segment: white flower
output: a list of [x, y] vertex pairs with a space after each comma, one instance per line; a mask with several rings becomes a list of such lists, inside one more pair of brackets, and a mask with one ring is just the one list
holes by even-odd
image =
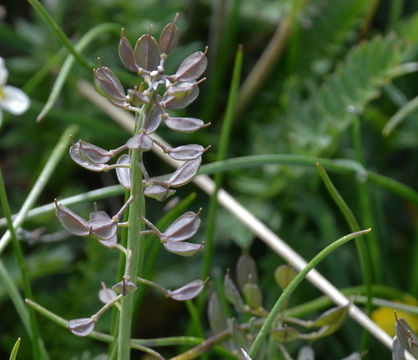
[[8, 72], [5, 66], [3, 58], [0, 57], [0, 125], [2, 122], [2, 110], [7, 111], [15, 115], [19, 115], [23, 113], [28, 109], [30, 104], [30, 100], [28, 96], [21, 90], [17, 88], [12, 86], [6, 85], [7, 80]]

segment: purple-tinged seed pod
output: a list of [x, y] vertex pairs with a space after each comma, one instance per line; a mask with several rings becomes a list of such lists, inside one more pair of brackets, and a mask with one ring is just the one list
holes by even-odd
[[184, 301], [193, 299], [201, 293], [205, 285], [206, 281], [205, 282], [199, 279], [197, 280], [192, 281], [178, 289], [174, 290], [170, 292], [170, 298], [179, 301]]
[[89, 160], [92, 162], [99, 164], [103, 164], [108, 162], [112, 157], [110, 153], [110, 152], [95, 145], [79, 140], [79, 144], [81, 153]]
[[175, 75], [175, 80], [183, 82], [187, 82], [195, 80], [203, 74], [206, 69], [207, 65], [207, 59], [206, 55], [207, 51], [207, 46], [204, 52], [199, 51], [190, 55], [182, 61]]
[[119, 293], [123, 295], [124, 296], [128, 295], [130, 293], [134, 292], [137, 288], [137, 287], [132, 281], [123, 279], [119, 282], [113, 286], [112, 285], [112, 290], [113, 290], [117, 293]]
[[96, 211], [89, 214], [89, 219], [88, 223], [91, 229], [92, 233], [96, 236], [101, 240], [108, 240], [112, 238], [115, 234], [117, 230], [117, 225], [105, 211]]
[[137, 41], [134, 50], [134, 54], [136, 65], [143, 69], [151, 71], [156, 69], [159, 64], [160, 60], [160, 50], [155, 38], [149, 34], [143, 34]]
[[67, 207], [63, 205], [59, 205], [55, 198], [55, 203], [56, 209], [55, 213], [62, 226], [71, 234], [77, 236], [86, 236], [90, 234], [90, 229], [87, 221], [75, 213]]
[[162, 100], [162, 105], [168, 109], [172, 110], [183, 109], [189, 105], [198, 97], [199, 93], [199, 87], [197, 86], [191, 87], [187, 85], [184, 90], [180, 85], [176, 87], [169, 87], [170, 91], [173, 95], [175, 92], [178, 97], [170, 95], [168, 89]]
[[114, 300], [117, 296], [117, 294], [111, 289], [107, 288], [105, 284], [102, 281], [102, 286], [103, 288], [99, 291], [98, 295], [99, 299], [102, 303], [106, 304]]
[[209, 147], [205, 148], [202, 146], [198, 144], [189, 144], [187, 145], [183, 145], [178, 147], [172, 148], [168, 151], [168, 155], [172, 158], [176, 160], [183, 161], [187, 161], [195, 159], [202, 156], [202, 155]]
[[195, 235], [199, 228], [201, 223], [199, 216], [201, 209], [196, 213], [189, 211], [185, 213], [175, 220], [166, 230], [163, 234], [161, 240], [163, 241], [178, 242], [186, 240], [190, 238]]
[[147, 134], [151, 134], [157, 130], [160, 125], [162, 117], [161, 111], [160, 111], [159, 107], [155, 106], [154, 106], [148, 115], [145, 116], [143, 123], [141, 127]]
[[124, 28], [122, 28], [121, 31], [121, 36], [118, 48], [118, 52], [121, 60], [123, 64], [126, 68], [132, 72], [137, 73], [139, 69], [136, 63], [135, 64], [135, 59], [132, 47], [130, 43], [126, 37], [124, 35]]
[[87, 157], [81, 148], [81, 144], [79, 140], [78, 142], [71, 145], [69, 152], [70, 156], [75, 163], [86, 169], [91, 171], [98, 172], [103, 171], [105, 166], [102, 164], [96, 163], [92, 161], [88, 158]]
[[204, 241], [200, 244], [196, 244], [187, 242], [176, 242], [166, 241], [162, 243], [166, 250], [172, 253], [179, 255], [188, 257], [193, 255], [200, 251], [203, 247], [204, 245]]
[[[125, 189], [130, 190], [131, 186], [130, 177], [130, 169], [125, 167], [117, 167], [116, 170], [117, 177], [119, 182]], [[119, 158], [118, 157], [117, 164], [130, 164], [131, 160], [130, 155], [126, 154], [122, 154]]]
[[170, 187], [178, 187], [183, 185], [191, 181], [197, 174], [199, 170], [202, 159], [200, 156], [196, 159], [192, 160], [186, 162], [175, 171], [170, 177], [168, 181]]
[[101, 66], [100, 61], [99, 62], [99, 68], [95, 69], [94, 73], [95, 77], [95, 82], [96, 88], [98, 92], [103, 94], [111, 100], [115, 104], [119, 106], [124, 106], [126, 102], [126, 95], [122, 85], [118, 78], [116, 76], [109, 68]]
[[175, 190], [169, 189], [169, 188], [159, 184], [153, 184], [146, 186], [146, 187], [144, 191], [144, 195], [148, 197], [153, 198], [159, 201], [163, 201], [175, 193]]
[[175, 47], [178, 41], [179, 37], [179, 30], [175, 23], [178, 17], [178, 14], [176, 14], [172, 22], [166, 25], [161, 32], [160, 36], [159, 43], [162, 53], [167, 54]]
[[115, 231], [115, 234], [111, 237], [108, 239], [103, 240], [99, 238], [98, 239], [99, 243], [104, 246], [108, 248], [113, 248], [114, 246], [114, 244], [116, 244], [118, 239], [117, 238], [117, 234]]
[[95, 321], [90, 318], [81, 318], [79, 319], [75, 319], [68, 321], [66, 327], [75, 335], [82, 337], [88, 336], [94, 329], [95, 327]]
[[126, 143], [126, 145], [129, 149], [133, 150], [148, 151], [152, 149], [153, 142], [151, 138], [147, 135], [146, 134], [141, 132], [141, 133], [137, 134], [129, 139]]
[[181, 132], [186, 133], [191, 133], [196, 131], [202, 128], [210, 125], [210, 123], [205, 124], [201, 119], [194, 118], [178, 117], [167, 117], [164, 121], [166, 126], [172, 130]]

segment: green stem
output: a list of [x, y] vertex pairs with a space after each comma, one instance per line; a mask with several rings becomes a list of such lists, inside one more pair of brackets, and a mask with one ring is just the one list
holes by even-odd
[[411, 113], [417, 110], [418, 106], [418, 96], [417, 96], [402, 107], [396, 114], [391, 117], [388, 123], [387, 123], [382, 131], [383, 136], [388, 136], [397, 125]]
[[293, 279], [280, 296], [270, 312], [251, 347], [249, 353], [250, 357], [254, 358], [264, 339], [270, 330], [274, 320], [281, 310], [283, 306], [287, 301], [293, 292], [311, 270], [321, 261], [332, 252], [345, 243], [355, 238], [363, 235], [369, 232], [371, 229], [361, 231], [349, 234], [337, 240], [329, 245], [314, 257], [297, 276]]
[[[23, 221], [26, 219], [26, 215], [28, 211], [34, 204], [47, 183], [53, 174], [58, 163], [63, 155], [67, 150], [70, 139], [69, 135], [77, 132], [78, 128], [77, 126], [70, 126], [65, 130], [51, 154], [46, 164], [26, 199], [14, 221], [13, 226], [15, 229], [22, 225]], [[0, 240], [0, 255], [10, 241], [10, 233], [8, 230]]]
[[[336, 188], [320, 163], [317, 163], [318, 172], [331, 196], [340, 210], [347, 222], [351, 231], [356, 232], [360, 231], [360, 227], [353, 213]], [[367, 290], [367, 296], [369, 299], [367, 306], [367, 314], [370, 314], [371, 310], [371, 300], [372, 294], [371, 290], [372, 282], [372, 278], [370, 268], [370, 261], [367, 250], [366, 244], [360, 239], [355, 239], [356, 247], [360, 262], [362, 272], [363, 280]]]
[[[32, 298], [32, 292], [29, 279], [27, 266], [26, 266], [22, 250], [16, 235], [11, 217], [11, 213], [7, 198], [2, 172], [0, 167], [0, 196], [3, 212], [7, 220], [7, 223], [11, 237], [12, 243], [20, 271], [22, 281], [24, 296]], [[39, 341], [40, 337], [36, 320], [34, 311], [30, 308], [29, 316], [31, 332], [32, 350], [32, 355], [35, 360], [40, 359], [40, 354]]]
[[83, 66], [90, 71], [93, 67], [80, 53], [76, 51], [68, 38], [60, 27], [49, 14], [43, 6], [38, 0], [27, 0], [32, 6], [35, 10], [47, 24], [56, 34], [63, 44], [77, 60]]
[[333, 160], [322, 158], [298, 155], [278, 154], [266, 154], [264, 155], [255, 155], [235, 158], [204, 165], [200, 168], [199, 174], [205, 174], [207, 175], [237, 169], [261, 166], [267, 164], [297, 165], [300, 166], [310, 166], [315, 165], [318, 161], [327, 170], [339, 173], [354, 173], [358, 176], [363, 177], [373, 183], [382, 187], [407, 201], [412, 202], [418, 205], [418, 193], [412, 188], [397, 181], [363, 168], [360, 164], [352, 160], [342, 159]]
[[[361, 216], [362, 227], [368, 228], [369, 227], [373, 227], [372, 211], [370, 202], [368, 184], [361, 179], [357, 178], [356, 180]], [[367, 244], [369, 250], [371, 263], [373, 271], [373, 277], [377, 283], [383, 283], [383, 271], [381, 261], [381, 254], [376, 233], [373, 232], [369, 234], [369, 240]], [[356, 161], [357, 161], [364, 166], [365, 162], [362, 147], [361, 134], [360, 119], [355, 116], [353, 123], [353, 140], [356, 157]]]
[[[221, 161], [225, 159], [233, 121], [236, 101], [239, 87], [242, 64], [243, 53], [242, 46], [240, 46], [237, 51], [230, 90], [229, 93], [228, 102], [219, 142], [219, 148], [216, 160]], [[215, 174], [215, 188], [213, 193], [210, 198], [205, 240], [205, 244], [202, 273], [202, 278], [206, 278], [209, 274], [213, 255], [213, 238], [215, 226], [217, 207], [217, 195], [222, 183], [223, 173], [220, 172]]]
[[[142, 159], [142, 151], [136, 150], [131, 150], [131, 167], [130, 171], [131, 181], [131, 194], [134, 198], [129, 207], [129, 215], [128, 219], [129, 225], [127, 235], [127, 249], [132, 252], [132, 256], [130, 266], [130, 274], [131, 279], [135, 279], [137, 275], [142, 276], [145, 248], [144, 237], [139, 234], [144, 228], [143, 223], [140, 219], [145, 216], [145, 203], [143, 191], [142, 174], [139, 163]], [[130, 360], [130, 342], [132, 322], [132, 317], [134, 309], [134, 295], [131, 293], [122, 299], [119, 323], [118, 352], [118, 360]], [[153, 103], [151, 100], [150, 103], [144, 106], [140, 115], [136, 116], [137, 120], [134, 134], [136, 134], [142, 123], [144, 116], [146, 116], [152, 108]]]

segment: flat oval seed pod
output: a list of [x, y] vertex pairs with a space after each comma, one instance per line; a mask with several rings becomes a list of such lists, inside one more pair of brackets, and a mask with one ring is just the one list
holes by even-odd
[[80, 141], [77, 142], [70, 147], [69, 154], [73, 161], [82, 167], [86, 169], [91, 171], [98, 172], [103, 171], [104, 167], [104, 165], [93, 162], [85, 156], [82, 150], [81, 149]]
[[159, 43], [162, 53], [168, 54], [171, 50], [171, 49], [175, 47], [178, 41], [179, 37], [179, 30], [175, 23], [177, 16], [176, 16], [173, 22], [166, 25], [161, 32], [160, 36]]
[[175, 96], [171, 95], [169, 95], [166, 91], [166, 94], [164, 95], [162, 100], [164, 105], [169, 109], [173, 110], [186, 108], [189, 105], [198, 97], [199, 93], [199, 87], [195, 85], [192, 89], [183, 96], [179, 98]]
[[113, 237], [117, 230], [117, 225], [110, 217], [105, 211], [97, 211], [90, 213], [88, 223], [92, 231], [99, 239], [103, 240], [107, 240]]
[[[130, 175], [130, 169], [128, 168], [116, 168], [116, 172], [119, 183], [126, 189], [128, 190], [131, 188]], [[131, 160], [130, 155], [126, 154], [122, 154], [119, 158], [118, 157], [117, 164], [130, 164]]]
[[132, 281], [128, 280], [123, 280], [119, 282], [112, 287], [112, 290], [125, 296], [130, 293], [131, 293], [137, 289], [137, 287]]
[[283, 289], [285, 289], [294, 278], [297, 274], [297, 273], [291, 266], [287, 265], [282, 265], [278, 267], [277, 267], [274, 274], [275, 279], [278, 285]]
[[173, 190], [158, 184], [152, 184], [148, 186], [147, 185], [144, 191], [144, 195], [148, 197], [153, 198], [159, 201], [163, 201], [168, 197], [174, 194], [176, 190]]
[[338, 323], [342, 324], [345, 319], [346, 319], [349, 309], [349, 304], [347, 305], [334, 307], [328, 310], [321, 315], [313, 322], [313, 326], [319, 327], [326, 326], [332, 326]]
[[270, 333], [275, 340], [281, 343], [284, 343], [296, 340], [299, 336], [299, 333], [295, 328], [291, 327], [283, 326], [285, 327], [280, 327], [272, 330]]
[[171, 298], [178, 301], [183, 301], [190, 300], [194, 298], [200, 294], [203, 289], [206, 283], [199, 279], [191, 282], [178, 289], [172, 291], [170, 295], [170, 299]]
[[115, 231], [115, 234], [111, 237], [109, 239], [103, 240], [99, 238], [98, 239], [99, 243], [104, 246], [108, 248], [113, 248], [113, 245], [117, 243], [117, 234]]
[[257, 285], [258, 279], [257, 270], [255, 261], [251, 256], [247, 254], [242, 254], [238, 260], [236, 266], [236, 277], [237, 283], [242, 293], [245, 285], [250, 282]]
[[197, 213], [197, 214], [191, 211], [188, 211], [174, 221], [167, 229], [163, 234], [163, 239], [166, 239], [167, 241], [174, 242], [182, 241], [190, 238], [195, 235], [200, 225], [201, 221], [198, 216], [200, 212]]
[[251, 308], [256, 309], [260, 308], [262, 305], [263, 297], [259, 287], [255, 284], [251, 283], [244, 284], [243, 293], [246, 301]]
[[160, 52], [159, 47], [154, 37], [149, 34], [144, 34], [137, 40], [134, 51], [134, 55], [136, 64], [141, 68], [151, 71], [157, 68], [159, 64], [160, 60]]
[[166, 241], [162, 243], [166, 250], [175, 254], [183, 256], [191, 256], [198, 252], [203, 248], [204, 244], [205, 243], [197, 244], [186, 242], [176, 242]]
[[173, 117], [169, 117], [164, 120], [167, 127], [175, 131], [177, 131], [185, 133], [191, 133], [200, 129], [205, 126], [205, 124], [202, 120], [195, 118]]
[[117, 295], [113, 290], [106, 287], [102, 289], [99, 292], [98, 296], [100, 301], [105, 304], [109, 303], [117, 297]]
[[228, 324], [227, 325], [227, 320], [217, 295], [216, 292], [212, 292], [212, 293], [209, 299], [207, 312], [209, 324], [211, 331], [215, 334], [220, 332], [226, 329]]
[[89, 235], [90, 231], [87, 221], [72, 211], [64, 205], [59, 205], [55, 200], [56, 210], [56, 216], [64, 228], [70, 233], [76, 236], [85, 236]]
[[396, 322], [396, 334], [403, 347], [407, 350], [413, 354], [418, 354], [418, 338], [415, 332], [405, 319], [400, 318]]
[[393, 343], [392, 354], [392, 360], [405, 360], [405, 350], [397, 336], [396, 335]]
[[201, 156], [205, 150], [206, 149], [202, 146], [197, 144], [191, 144], [187, 145], [183, 145], [169, 150], [168, 155], [172, 158], [176, 160], [183, 161], [192, 160], [197, 158]]
[[224, 289], [225, 295], [228, 301], [232, 304], [239, 310], [243, 309], [243, 301], [238, 289], [232, 280], [229, 275], [229, 271], [225, 274], [224, 281]]
[[148, 151], [152, 149], [153, 142], [151, 138], [147, 135], [144, 133], [140, 133], [130, 138], [126, 143], [127, 147], [130, 149], [145, 151]]
[[94, 330], [95, 326], [95, 322], [90, 318], [79, 318], [81, 319], [76, 319], [68, 321], [66, 327], [75, 335], [82, 337], [84, 337], [88, 335]]
[[170, 187], [176, 187], [181, 186], [191, 181], [196, 174], [198, 173], [200, 166], [202, 158], [198, 157], [197, 159], [192, 160], [185, 163], [176, 170], [170, 177], [168, 181]]
[[137, 73], [138, 69], [138, 66], [136, 65], [133, 51], [132, 47], [130, 43], [126, 37], [122, 35], [119, 43], [118, 52], [121, 60], [123, 64], [126, 68], [132, 72]]
[[80, 145], [80, 149], [82, 153], [86, 158], [92, 162], [96, 163], [101, 164], [107, 163], [111, 158], [110, 152], [95, 145], [79, 140]]
[[142, 105], [143, 104], [148, 104], [149, 102], [149, 97], [144, 94], [136, 89], [128, 89], [128, 92], [127, 90], [130, 100], [130, 102], [133, 106], [138, 107]]
[[207, 65], [207, 58], [205, 53], [199, 51], [190, 55], [182, 61], [175, 75], [177, 80], [186, 82], [195, 80], [203, 74], [206, 69]]
[[162, 116], [160, 109], [156, 106], [155, 105], [147, 117], [146, 116], [142, 125], [141, 128], [145, 130], [147, 134], [151, 134], [157, 130], [161, 122]]
[[106, 67], [101, 66], [94, 71], [95, 79], [95, 85], [100, 87], [98, 90], [102, 90], [106, 96], [116, 103], [116, 104], [121, 105], [126, 101], [126, 95], [123, 87], [120, 81], [112, 71]]

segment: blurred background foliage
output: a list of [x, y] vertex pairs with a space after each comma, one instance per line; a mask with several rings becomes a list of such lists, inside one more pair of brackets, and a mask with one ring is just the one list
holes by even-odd
[[[417, 60], [418, 42], [418, 1], [388, 0], [294, 0], [215, 0], [150, 0], [134, 1], [112, 0], [47, 0], [42, 3], [73, 43], [89, 30], [102, 23], [115, 23], [115, 30], [100, 34], [82, 53], [93, 64], [99, 55], [103, 63], [118, 74], [126, 86], [135, 85], [136, 78], [124, 72], [117, 53], [120, 26], [132, 43], [151, 26], [154, 35], [179, 12], [180, 44], [169, 58], [168, 68], [174, 71], [185, 56], [209, 44], [209, 66], [200, 96], [185, 114], [211, 122], [212, 126], [197, 134], [187, 135], [187, 142], [213, 146], [206, 156], [206, 162], [215, 161], [218, 142], [229, 87], [233, 61], [239, 43], [244, 49], [243, 81], [254, 74], [258, 86], [245, 97], [241, 91], [228, 148], [228, 158], [260, 154], [292, 154], [361, 161], [364, 167], [416, 189], [418, 169], [418, 131], [417, 112], [412, 112], [386, 137], [381, 132], [393, 115], [417, 94], [418, 75], [413, 72], [402, 74], [402, 65]], [[62, 131], [72, 122], [80, 125], [80, 137], [103, 148], [116, 148], [129, 135], [77, 91], [77, 82], [83, 78], [92, 84], [93, 74], [76, 62], [54, 107], [41, 123], [34, 122], [47, 99], [67, 52], [58, 38], [25, 1], [5, 0], [0, 7], [0, 56], [4, 57], [9, 71], [9, 83], [24, 89], [31, 98], [30, 110], [18, 118], [5, 114], [0, 133], [0, 158], [12, 211], [18, 211]], [[266, 164], [259, 167], [227, 171], [223, 186], [304, 257], [308, 260], [333, 240], [349, 232], [347, 224], [322, 184], [315, 168], [290, 165]], [[25, 253], [37, 302], [68, 319], [88, 315], [98, 308], [97, 294], [101, 281], [113, 284], [118, 256], [94, 242], [76, 239], [62, 233], [54, 214], [24, 222]], [[362, 170], [352, 174], [329, 174], [364, 229], [371, 226], [375, 235], [367, 243], [372, 256], [373, 283], [390, 287], [387, 297], [399, 300], [397, 290], [418, 296], [418, 237], [416, 200], [404, 198], [368, 182]], [[233, 268], [237, 258], [245, 248], [257, 260], [266, 308], [270, 308], [280, 292], [273, 279], [274, 269], [284, 262], [227, 212], [219, 208], [215, 236], [215, 251], [212, 275], [221, 275], [227, 267]], [[135, 336], [148, 338], [184, 334], [188, 322], [186, 308], [151, 291], [147, 291], [137, 322]], [[90, 174], [73, 163], [65, 155], [40, 199], [39, 204], [117, 183], [113, 174]], [[73, 336], [44, 319], [39, 319], [42, 334], [52, 358], [88, 359], [106, 351], [102, 344]], [[324, 261], [318, 268], [338, 289], [363, 284], [355, 246], [346, 246]], [[201, 270], [201, 256], [185, 261], [160, 252], [151, 278], [172, 289], [198, 276]], [[318, 340], [313, 346], [320, 359], [341, 358], [360, 348], [360, 326], [350, 320], [329, 340]], [[25, 333], [4, 290], [0, 285], [0, 357], [5, 359], [16, 338]], [[283, 48], [264, 77], [254, 72], [254, 67], [280, 25], [285, 34], [281, 40]], [[290, 305], [297, 305], [322, 295], [305, 281], [292, 297]], [[387, 350], [370, 338], [369, 359], [388, 358]], [[169, 168], [150, 153], [147, 162], [153, 174], [166, 173]], [[19, 284], [17, 266], [9, 248], [1, 257]], [[184, 144], [186, 137], [163, 129], [160, 135], [173, 144]], [[149, 201], [148, 213], [151, 220], [158, 220], [165, 211], [161, 205]], [[117, 209], [122, 200], [115, 197], [100, 202], [100, 208]], [[199, 192], [193, 206], [207, 208], [207, 197]], [[29, 348], [23, 339], [18, 358], [30, 358]], [[91, 210], [91, 204], [84, 203], [74, 209], [85, 215]], [[356, 123], [361, 137], [360, 154], [353, 135]], [[39, 227], [54, 240], [47, 243], [39, 236]], [[378, 320], [386, 322], [388, 316], [380, 313], [374, 313]], [[297, 343], [288, 348], [292, 355], [302, 343]], [[98, 326], [107, 328], [110, 316]], [[187, 193], [182, 189], [177, 195], [184, 197]], [[198, 236], [204, 238], [204, 224]], [[191, 184], [187, 191], [196, 191]]]

